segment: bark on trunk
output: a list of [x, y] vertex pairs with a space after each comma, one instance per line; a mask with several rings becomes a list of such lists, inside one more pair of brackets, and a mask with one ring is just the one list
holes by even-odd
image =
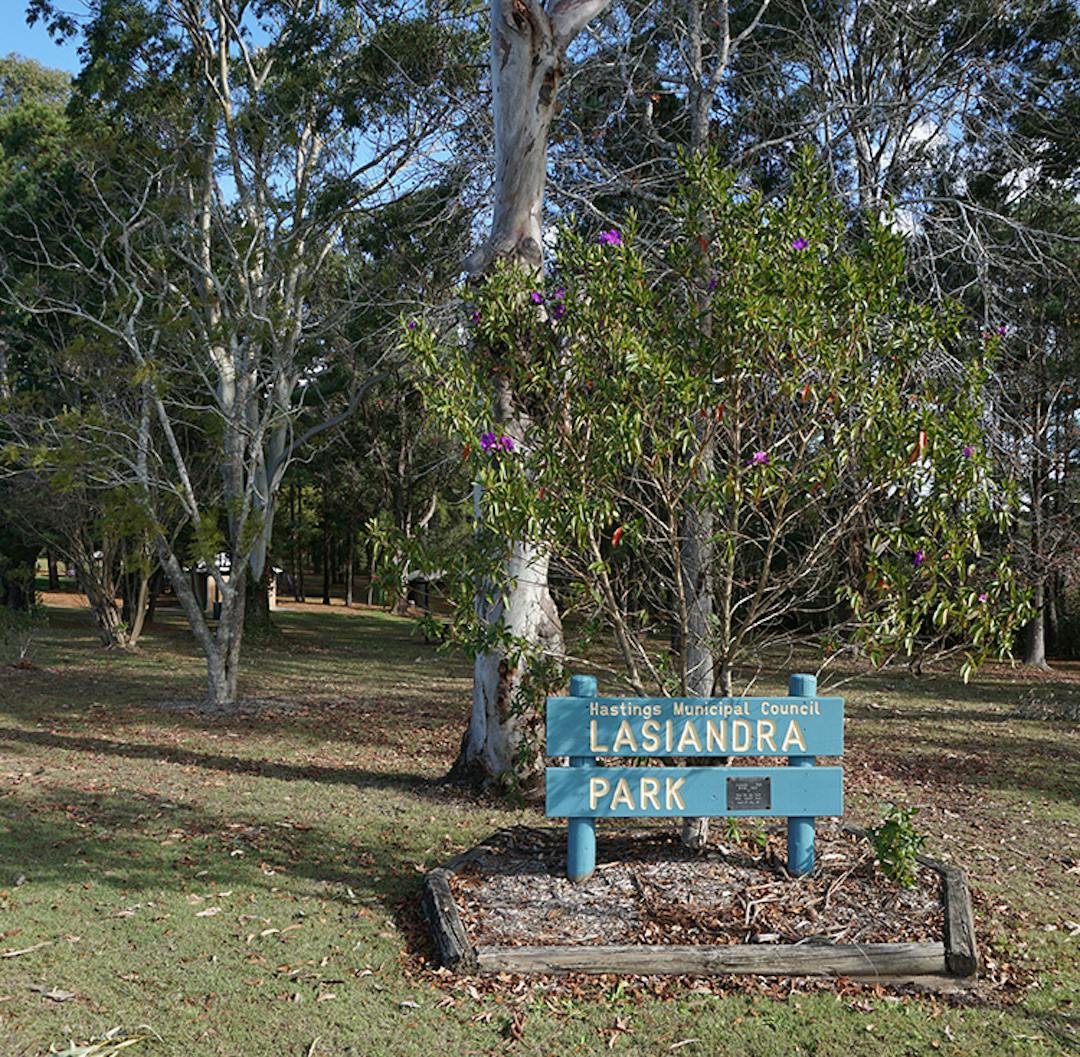
[[212, 632], [188, 573], [182, 568], [168, 541], [160, 536], [155, 542], [159, 562], [169, 580], [207, 663], [207, 692], [204, 704], [210, 710], [225, 713], [234, 711], [237, 701], [239, 667], [244, 628], [247, 570], [245, 562], [233, 560], [233, 572], [228, 580], [219, 579], [218, 586], [222, 602], [221, 614]]
[[[476, 276], [502, 258], [538, 272], [543, 264], [542, 216], [548, 140], [562, 60], [569, 42], [612, 0], [558, 0], [546, 10], [540, 0], [491, 0], [491, 75], [495, 138], [495, 184], [492, 228], [488, 240], [471, 256], [465, 267]], [[526, 665], [513, 651], [490, 650], [475, 659], [472, 716], [451, 776], [475, 778], [528, 790], [542, 774], [542, 710], [521, 691]], [[548, 555], [525, 540], [510, 543], [501, 584], [476, 603], [480, 618], [490, 625], [501, 625], [509, 635], [528, 644], [526, 649], [557, 657], [562, 653], [562, 626], [548, 588]], [[494, 419], [513, 440], [522, 458], [528, 458], [528, 422], [505, 383], [498, 377], [494, 378]]]
[[355, 535], [350, 533], [347, 550], [345, 581], [345, 606], [352, 607], [354, 600], [355, 551]]
[[58, 571], [57, 560], [53, 552], [47, 552], [48, 588], [51, 591], [59, 591], [61, 585]]
[[1043, 583], [1035, 585], [1033, 602], [1036, 610], [1034, 615], [1025, 627], [1024, 640], [1023, 664], [1045, 670], [1049, 668], [1046, 656], [1045, 613], [1045, 592]]
[[244, 613], [245, 634], [264, 639], [271, 637], [276, 629], [272, 620], [269, 601], [271, 569], [267, 562], [263, 568], [262, 576], [255, 578], [249, 571], [246, 581], [246, 595]]
[[302, 516], [302, 492], [294, 482], [291, 490], [292, 528], [292, 544], [293, 588], [294, 600], [299, 603], [305, 603], [303, 552], [301, 537], [300, 520]]

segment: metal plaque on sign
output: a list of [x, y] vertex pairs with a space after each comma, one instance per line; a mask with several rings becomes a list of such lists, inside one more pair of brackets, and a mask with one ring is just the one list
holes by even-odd
[[771, 779], [767, 777], [758, 777], [736, 778], [728, 777], [727, 782], [727, 810], [771, 810]]

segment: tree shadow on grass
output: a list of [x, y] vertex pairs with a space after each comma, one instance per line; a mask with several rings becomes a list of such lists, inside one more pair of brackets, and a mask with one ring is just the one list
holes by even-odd
[[75, 752], [83, 752], [131, 759], [198, 767], [219, 772], [291, 781], [306, 781], [353, 786], [359, 789], [393, 789], [445, 803], [456, 798], [475, 804], [475, 799], [466, 797], [459, 788], [416, 773], [306, 764], [290, 764], [262, 758], [248, 758], [153, 744], [145, 744], [79, 735], [68, 736], [45, 731], [0, 727], [0, 744], [4, 741]]
[[187, 891], [192, 887], [231, 886], [269, 891], [287, 889], [296, 878], [322, 885], [318, 897], [345, 903], [355, 902], [357, 893], [372, 895], [389, 906], [403, 895], [418, 897], [420, 878], [412, 859], [423, 852], [394, 837], [373, 839], [382, 819], [369, 820], [370, 836], [343, 841], [325, 829], [258, 817], [245, 810], [227, 814], [173, 801], [153, 793], [128, 790], [92, 794], [72, 787], [55, 787], [8, 821], [0, 835], [0, 888], [12, 889], [23, 881], [69, 886], [86, 883], [112, 888], [129, 899], [147, 891]]
[[[962, 785], [1040, 795], [1075, 805], [1080, 799], [1080, 743], [1060, 737], [1055, 740], [1007, 733], [999, 730], [952, 732], [938, 729], [915, 731], [898, 743], [909, 747], [883, 751], [875, 746], [863, 750], [870, 759], [874, 770], [880, 774], [905, 781], [918, 780], [944, 787]], [[1061, 735], [1076, 735], [1063, 727]]]
[[262, 674], [270, 689], [253, 687], [249, 697], [242, 696], [236, 712], [218, 712], [202, 708], [203, 682], [186, 675], [116, 667], [90, 675], [80, 670], [0, 671], [0, 713], [21, 724], [45, 722], [50, 726], [70, 724], [107, 733], [149, 721], [171, 730], [233, 730], [245, 735], [297, 734], [305, 738], [376, 747], [382, 742], [398, 746], [439, 735], [459, 736], [464, 721], [466, 685], [456, 677], [427, 673], [413, 684], [375, 678], [361, 686], [327, 688], [324, 683], [314, 693], [303, 686], [291, 686], [283, 679], [275, 685], [269, 668]]

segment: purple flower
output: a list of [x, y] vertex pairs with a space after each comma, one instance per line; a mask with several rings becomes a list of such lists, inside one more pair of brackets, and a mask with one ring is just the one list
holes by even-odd
[[707, 286], [707, 291], [711, 293], [717, 288], [718, 282], [717, 278], [714, 276], [709, 279]]
[[417, 329], [418, 325], [417, 321], [414, 319], [410, 319], [407, 324], [408, 330], [413, 331]]
[[964, 458], [970, 458], [974, 455], [974, 451], [973, 447], [969, 445], [965, 445], [962, 450], [962, 454]]
[[806, 249], [809, 245], [808, 240], [802, 237], [798, 237], [791, 242], [792, 249], [796, 251], [801, 251]]
[[556, 301], [564, 301], [566, 294], [565, 288], [559, 287], [554, 290], [552, 297]]
[[978, 600], [980, 603], [984, 603], [988, 601], [988, 597], [989, 597], [987, 593], [980, 593], [978, 596]]
[[503, 450], [509, 453], [514, 451], [515, 446], [513, 440], [508, 436], [504, 435], [499, 438], [498, 443]]
[[1007, 333], [1007, 327], [1004, 325], [999, 325], [996, 329], [997, 336], [1004, 337]]
[[470, 321], [474, 324], [478, 324], [481, 318], [479, 310], [473, 310], [469, 316]]
[[752, 455], [748, 465], [767, 465], [769, 462], [769, 455], [764, 451], [755, 451]]
[[482, 449], [486, 452], [492, 451], [496, 446], [498, 442], [494, 432], [486, 432], [480, 436], [480, 442]]
[[542, 293], [538, 291], [531, 291], [530, 298], [533, 303], [539, 305], [543, 303], [544, 299]]
[[565, 314], [566, 310], [566, 305], [561, 302], [557, 302], [552, 308], [552, 316], [555, 321], [561, 320]]
[[601, 233], [598, 240], [601, 244], [618, 247], [622, 245], [622, 239], [621, 234], [618, 230], [614, 228]]
[[917, 567], [922, 565], [925, 561], [926, 557], [925, 552], [920, 548], [915, 551], [913, 555], [913, 565]]

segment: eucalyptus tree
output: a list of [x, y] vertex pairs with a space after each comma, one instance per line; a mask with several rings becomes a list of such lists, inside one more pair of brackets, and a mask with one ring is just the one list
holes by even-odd
[[[149, 0], [123, 5], [95, 0], [82, 31], [87, 62], [78, 79], [73, 111], [108, 126], [101, 148], [88, 144], [79, 173], [85, 189], [76, 237], [67, 242], [41, 230], [16, 245], [50, 279], [75, 269], [88, 287], [77, 299], [51, 281], [8, 291], [39, 318], [75, 320], [126, 378], [122, 417], [83, 416], [69, 432], [110, 452], [108, 480], [127, 486], [155, 528], [155, 550], [208, 662], [208, 703], [226, 709], [235, 703], [247, 580], [263, 576], [283, 474], [305, 444], [348, 416], [371, 379], [353, 367], [358, 359], [345, 327], [349, 297], [328, 282], [347, 221], [407, 194], [425, 178], [430, 157], [448, 150], [450, 102], [469, 77], [471, 37], [455, 19], [431, 17], [417, 6], [331, 2], [304, 9], [284, 0], [255, 4], [242, 0]], [[203, 561], [223, 604], [215, 627], [200, 606], [187, 565]], [[319, 409], [317, 379], [335, 365], [344, 365], [349, 390]], [[71, 18], [42, 0], [30, 8], [60, 33], [78, 30]], [[53, 433], [71, 423], [53, 421]]]
[[[490, 0], [490, 81], [494, 138], [494, 173], [489, 234], [466, 261], [467, 272], [478, 278], [501, 261], [538, 275], [543, 268], [544, 250], [543, 218], [549, 139], [568, 51], [577, 37], [610, 6], [612, 0]], [[530, 666], [540, 671], [557, 663], [563, 651], [562, 626], [548, 586], [549, 554], [529, 538], [499, 541], [499, 566], [477, 593], [476, 606], [486, 633], [476, 647], [472, 709], [454, 772], [487, 780], [516, 781], [515, 775], [533, 778], [538, 767], [535, 758], [524, 767], [518, 758], [525, 729], [534, 721], [539, 701], [536, 681], [528, 679]], [[491, 402], [490, 421], [527, 456], [532, 422], [509, 385], [509, 363], [492, 362], [490, 372]], [[509, 362], [519, 353], [509, 346], [504, 353]]]
[[[692, 0], [653, 4], [585, 0], [509, 3], [494, 0], [491, 5], [495, 170], [491, 235], [467, 262], [471, 275], [480, 276], [495, 262], [511, 260], [524, 270], [539, 273], [544, 261], [542, 226], [545, 180], [554, 174], [554, 207], [596, 217], [635, 199], [644, 188], [656, 182], [661, 198], [672, 185], [679, 146], [701, 151], [712, 136], [718, 92], [735, 49], [758, 27], [769, 0], [750, 6]], [[503, 571], [490, 582], [477, 600], [491, 634], [477, 655], [472, 716], [455, 771], [491, 778], [512, 773], [521, 730], [531, 722], [535, 702], [524, 701], [522, 682], [551, 683], [563, 647], [560, 622], [548, 588], [549, 560], [544, 551], [521, 540], [509, 547]], [[707, 577], [709, 526], [689, 505], [686, 530], [688, 587], [695, 599], [689, 678], [701, 692], [712, 692], [712, 654], [703, 646], [710, 620], [711, 589]], [[530, 423], [505, 385], [505, 371], [496, 363], [492, 369], [494, 405], [490, 424], [527, 454]], [[622, 125], [627, 102], [642, 113], [642, 135], [621, 153], [609, 133]], [[652, 117], [660, 92], [673, 101], [671, 123], [660, 132]], [[565, 80], [567, 105], [556, 115], [556, 92]], [[534, 770], [535, 761], [520, 767], [520, 774]], [[597, 149], [600, 139], [612, 150]]]

